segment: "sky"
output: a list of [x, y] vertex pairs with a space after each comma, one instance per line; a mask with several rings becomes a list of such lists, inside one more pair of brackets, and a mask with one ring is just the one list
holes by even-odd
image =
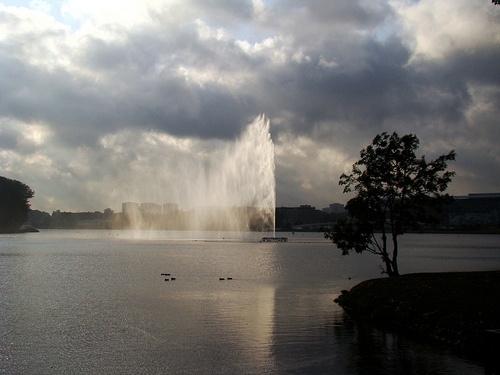
[[31, 207], [43, 210], [101, 210], [107, 207], [119, 210], [121, 201], [138, 199], [137, 192], [161, 191], [163, 185], [175, 184], [175, 175], [166, 181], [157, 177], [179, 168], [186, 158], [204, 160], [213, 151], [238, 139], [250, 121], [263, 112], [269, 117], [275, 149], [277, 205], [311, 204], [319, 207], [348, 200], [338, 185], [339, 174], [349, 171], [362, 149], [380, 132], [414, 133], [421, 140], [421, 153], [431, 158], [455, 149], [458, 159], [449, 166], [457, 173], [448, 190], [452, 195], [500, 191], [500, 8], [487, 0], [201, 0], [90, 0], [26, 1], [0, 1], [0, 175], [21, 180], [36, 190]]

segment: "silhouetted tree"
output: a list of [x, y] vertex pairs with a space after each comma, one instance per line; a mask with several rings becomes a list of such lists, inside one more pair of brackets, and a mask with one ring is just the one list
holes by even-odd
[[30, 187], [19, 181], [0, 176], [0, 232], [14, 232], [18, 230], [22, 224], [26, 221], [28, 212], [30, 206], [29, 199], [33, 197], [34, 193]]
[[[409, 228], [420, 222], [428, 222], [433, 218], [432, 211], [448, 196], [443, 194], [455, 172], [447, 171], [447, 162], [455, 159], [454, 150], [428, 163], [423, 156], [418, 158], [415, 153], [419, 145], [419, 140], [415, 135], [410, 134], [399, 137], [397, 133], [389, 134], [384, 132], [376, 136], [370, 145], [360, 152], [360, 159], [353, 166], [351, 175], [342, 174], [338, 184], [344, 187], [344, 193], [355, 192], [355, 197], [349, 200], [346, 206], [348, 217], [337, 222], [333, 229], [325, 233], [325, 237], [332, 240], [346, 256], [351, 249], [359, 253], [366, 251], [380, 256], [385, 267], [383, 272], [391, 276], [399, 276], [398, 261], [398, 236], [404, 233]], [[393, 245], [388, 247], [388, 235]]]

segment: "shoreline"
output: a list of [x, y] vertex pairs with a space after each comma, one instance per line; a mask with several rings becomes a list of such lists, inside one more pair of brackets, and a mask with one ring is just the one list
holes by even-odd
[[500, 334], [487, 331], [500, 329], [500, 271], [424, 273], [408, 274], [397, 277], [366, 280], [356, 285], [349, 291], [345, 291], [335, 300], [354, 320], [396, 333], [401, 333], [422, 342], [446, 345], [458, 354], [475, 359], [483, 360], [487, 362], [491, 360], [498, 361], [498, 353], [500, 353]]
[[[12, 234], [21, 233], [38, 232], [41, 230], [118, 230], [128, 231], [133, 230], [142, 230], [165, 231], [196, 231], [219, 232], [226, 231], [224, 230], [214, 230], [192, 229], [177, 229], [169, 228], [171, 229], [159, 228], [148, 228], [136, 229], [132, 228], [92, 227], [85, 226], [81, 227], [66, 227], [62, 226], [48, 227], [35, 227], [27, 224], [26, 228], [21, 228], [17, 231], [0, 231], [0, 234]], [[465, 230], [461, 231], [440, 231], [436, 230], [422, 231], [409, 231], [404, 234], [454, 234], [461, 235], [459, 234], [474, 235], [500, 235], [500, 229], [493, 231], [469, 231]], [[274, 233], [325, 233], [322, 231], [291, 230], [285, 230], [277, 229]], [[271, 233], [267, 231], [250, 231], [252, 230], [244, 232], [261, 233]]]
[[36, 233], [40, 232], [40, 230], [30, 225], [24, 225], [15, 231], [6, 231], [0, 230], [0, 234], [15, 234], [32, 233]]

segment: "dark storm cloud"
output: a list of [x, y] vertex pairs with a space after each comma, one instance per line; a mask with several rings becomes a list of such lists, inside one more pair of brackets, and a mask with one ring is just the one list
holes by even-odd
[[62, 138], [74, 142], [94, 142], [97, 137], [124, 127], [142, 127], [146, 129], [161, 129], [173, 134], [206, 137], [227, 137], [236, 135], [250, 116], [255, 114], [255, 106], [253, 98], [244, 92], [236, 95], [217, 85], [198, 86], [194, 84], [187, 84], [183, 78], [176, 76], [150, 76], [154, 64], [143, 51], [137, 52], [131, 45], [106, 49], [99, 45], [99, 51], [89, 47], [89, 53], [92, 57], [99, 56], [88, 65], [93, 68], [99, 65], [98, 75], [109, 69], [104, 80], [78, 76], [62, 69], [48, 71], [41, 67], [29, 65], [22, 60], [0, 52], [0, 84], [3, 88], [0, 103], [0, 114], [26, 121], [41, 121], [51, 124]]
[[[13, 55], [11, 51], [12, 45], [0, 44], [0, 83], [3, 87], [0, 108], [1, 114], [27, 121], [41, 120], [56, 128], [58, 136], [70, 142], [92, 143], [100, 136], [124, 127], [138, 127], [163, 130], [175, 135], [224, 138], [236, 136], [251, 117], [258, 113], [255, 97], [244, 90], [232, 91], [217, 83], [209, 82], [202, 85], [187, 81], [175, 71], [181, 65], [197, 68], [215, 67], [223, 73], [238, 70], [238, 60], [245, 64], [245, 56], [231, 42], [220, 46], [212, 41], [201, 41], [194, 22], [189, 22], [187, 26], [154, 26], [132, 31], [122, 30], [124, 37], [119, 40], [104, 40], [91, 36], [86, 38], [82, 49], [77, 52], [74, 61], [92, 74], [76, 74], [61, 67], [49, 69], [30, 63], [28, 53]], [[17, 35], [17, 42], [21, 45], [32, 42], [43, 44], [44, 36], [37, 41], [30, 40], [31, 34]], [[234, 5], [225, 11], [232, 14], [237, 2], [226, 2]], [[248, 16], [248, 10], [243, 13], [239, 8], [239, 14]]]
[[209, 17], [214, 23], [218, 23], [222, 22], [226, 23], [230, 23], [252, 18], [253, 12], [252, 4], [250, 1], [232, 0], [190, 0], [189, 2], [197, 8], [197, 15], [202, 17], [205, 15]]
[[0, 53], [0, 69], [2, 73], [0, 80], [0, 84], [4, 90], [1, 95], [0, 108], [2, 115], [12, 117], [25, 122], [40, 121], [51, 124], [60, 134], [64, 138], [76, 138], [83, 142], [94, 139], [100, 132], [100, 128], [109, 123], [114, 114], [109, 110], [113, 107], [109, 97], [97, 86], [61, 70], [48, 72], [40, 68], [27, 65], [19, 59], [11, 58]]
[[13, 129], [5, 128], [7, 127], [3, 128], [0, 128], [0, 150], [3, 149], [15, 149], [17, 145], [17, 134]]
[[362, 1], [340, 0], [334, 1], [312, 0], [305, 2], [294, 0], [288, 1], [277, 1], [276, 14], [280, 11], [286, 14], [293, 12], [301, 11], [304, 17], [308, 17], [308, 20], [323, 23], [329, 25], [335, 24], [345, 26], [346, 24], [357, 25], [362, 25], [363, 29], [375, 26], [381, 22], [383, 22], [387, 15], [391, 13], [391, 9], [386, 1]]
[[[303, 48], [309, 55], [311, 60], [299, 63], [289, 62], [276, 67], [261, 56], [245, 56], [231, 41], [201, 40], [192, 23], [181, 26], [154, 26], [132, 31], [123, 30], [123, 38], [107, 41], [89, 36], [75, 61], [98, 77], [79, 76], [60, 68], [47, 71], [43, 67], [33, 66], [21, 56], [17, 58], [10, 57], [9, 49], [2, 47], [0, 58], [3, 92], [0, 107], [2, 114], [26, 120], [40, 119], [60, 128], [61, 135], [67, 129], [79, 139], [92, 139], [91, 134], [98, 136], [125, 126], [161, 129], [177, 135], [208, 137], [234, 137], [252, 114], [261, 111], [274, 114], [284, 111], [295, 113], [298, 121], [291, 125], [296, 131], [308, 133], [319, 123], [327, 121], [348, 123], [355, 128], [377, 131], [396, 121], [412, 124], [438, 121], [459, 122], [469, 102], [467, 83], [471, 80], [498, 85], [498, 76], [495, 63], [499, 56], [498, 48], [468, 55], [452, 56], [441, 64], [407, 65], [412, 52], [401, 38], [394, 35], [383, 41], [378, 41], [373, 34], [358, 36], [323, 33], [319, 38], [324, 40], [313, 50], [291, 41], [290, 48]], [[311, 1], [306, 6], [293, 1], [279, 1], [271, 10], [282, 15], [277, 25], [300, 14], [301, 27], [290, 31], [296, 40], [310, 37], [308, 30], [336, 28], [338, 23], [351, 23], [361, 30], [370, 30], [393, 14], [388, 5], [380, 0], [371, 6], [361, 2], [338, 1], [334, 2]], [[194, 68], [214, 67], [221, 75], [247, 69], [254, 74], [253, 83], [232, 89], [210, 81], [201, 85], [187, 82], [174, 71], [181, 64]], [[225, 6], [196, 3], [207, 19], [222, 14], [251, 18], [251, 4], [227, 0]], [[321, 65], [320, 60], [329, 56], [339, 66], [329, 68]]]
[[419, 131], [438, 122], [456, 124], [463, 121], [464, 112], [470, 102], [466, 79], [462, 80], [450, 80], [448, 76], [456, 74], [453, 65], [444, 67], [408, 67], [409, 51], [397, 38], [383, 43], [368, 41], [365, 50], [369, 51], [368, 56], [360, 68], [354, 70], [346, 69], [324, 69], [314, 61], [308, 64], [302, 64], [275, 73], [263, 89], [275, 100], [269, 100], [266, 110], [270, 113], [276, 112], [276, 108], [296, 113], [295, 121], [290, 124], [297, 133], [309, 134], [326, 122], [348, 125], [354, 138], [369, 137], [383, 130]]
[[[161, 129], [176, 135], [208, 137], [235, 137], [250, 116], [262, 111], [272, 114], [284, 110], [295, 112], [298, 118], [303, 120], [291, 125], [301, 132], [307, 132], [319, 121], [327, 119], [354, 122], [363, 127], [367, 119], [376, 124], [399, 109], [406, 111], [409, 104], [397, 102], [401, 91], [411, 92], [402, 66], [407, 60], [409, 54], [398, 39], [382, 45], [369, 38], [355, 41], [355, 45], [345, 46], [334, 41], [331, 37], [312, 54], [312, 60], [308, 63], [271, 66], [265, 56], [247, 56], [230, 41], [202, 40], [191, 23], [186, 26], [150, 27], [129, 32], [123, 29], [124, 39], [107, 41], [91, 37], [86, 41], [77, 61], [85, 68], [105, 78], [96, 78], [74, 75], [62, 69], [57, 69], [47, 72], [42, 68], [28, 64], [22, 59], [11, 59], [7, 54], [2, 57], [2, 69], [5, 73], [4, 77], [17, 77], [16, 81], [5, 82], [7, 88], [2, 110], [6, 114], [26, 120], [39, 119], [59, 127], [58, 134], [66, 139], [89, 140], [125, 126]], [[299, 19], [304, 25], [309, 20], [349, 22], [357, 25], [374, 24], [383, 17], [380, 9], [366, 8], [355, 2], [329, 3], [321, 14], [321, 2], [311, 2]], [[196, 68], [215, 67], [223, 74], [246, 69], [251, 70], [255, 75], [253, 84], [232, 90], [210, 82], [203, 85], [187, 84], [183, 78], [173, 74], [178, 63]], [[318, 63], [323, 54], [330, 55], [329, 50], [337, 50], [341, 64], [355, 50], [363, 50], [363, 56], [355, 63], [361, 66], [353, 71], [322, 68]], [[244, 11], [236, 7], [237, 2], [228, 2], [227, 7], [211, 7], [206, 3], [201, 7], [208, 19], [215, 12], [249, 17], [248, 3]], [[286, 4], [282, 2], [273, 11], [280, 12], [284, 20], [298, 12], [296, 4]], [[297, 30], [294, 36], [300, 40], [302, 32]], [[303, 35], [308, 35], [306, 26]], [[300, 48], [292, 43], [291, 48]], [[322, 24], [314, 23], [311, 28]], [[353, 59], [359, 58], [355, 52]]]
[[[277, 72], [274, 78], [275, 89], [281, 91], [275, 95], [283, 100], [283, 106], [287, 107], [305, 115], [311, 127], [317, 122], [328, 119], [356, 121], [360, 126], [366, 125], [368, 119], [376, 123], [379, 119], [397, 111], [405, 111], [409, 108], [402, 108], [401, 104], [407, 106], [402, 100], [411, 101], [412, 89], [409, 77], [412, 73], [403, 68], [408, 58], [408, 52], [397, 40], [390, 43], [382, 44], [371, 41], [364, 47], [371, 52], [360, 68], [354, 70], [341, 68], [337, 69], [324, 68], [319, 65], [317, 58], [308, 64], [299, 64], [289, 71]], [[402, 99], [398, 94], [404, 91], [411, 97]], [[307, 132], [311, 129], [296, 129]]]
[[[457, 169], [464, 171], [455, 190], [481, 190], [471, 176], [491, 190], [500, 190], [500, 178], [488, 171], [500, 167], [500, 160], [488, 151], [496, 147], [500, 101], [500, 47], [494, 36], [499, 34], [499, 12], [461, 0], [459, 6], [470, 11], [462, 17], [484, 20], [485, 26], [476, 21], [468, 34], [453, 26], [463, 20], [446, 4], [430, 0], [418, 2], [358, 1], [337, 0], [300, 2], [295, 0], [253, 1], [192, 1], [157, 7], [149, 13], [152, 18], [133, 26], [110, 21], [90, 28], [77, 37], [56, 22], [38, 23], [8, 9], [0, 8], [0, 17], [7, 33], [0, 43], [0, 117], [27, 123], [40, 123], [49, 128], [59, 149], [79, 146], [94, 149], [105, 136], [129, 130], [136, 132], [158, 131], [181, 138], [216, 139], [235, 139], [251, 118], [264, 111], [273, 121], [273, 137], [281, 151], [277, 158], [278, 191], [286, 203], [297, 203], [301, 194], [323, 202], [336, 184], [335, 178], [323, 179], [324, 169], [336, 159], [333, 175], [338, 175], [357, 155], [360, 149], [381, 131], [413, 132], [420, 137], [428, 152], [440, 153], [455, 147], [458, 154]], [[0, 134], [0, 148], [22, 151], [19, 135], [2, 128]], [[441, 25], [439, 17], [450, 14], [454, 21]], [[315, 158], [324, 158], [313, 166], [308, 163]], [[335, 200], [341, 195], [335, 189]]]

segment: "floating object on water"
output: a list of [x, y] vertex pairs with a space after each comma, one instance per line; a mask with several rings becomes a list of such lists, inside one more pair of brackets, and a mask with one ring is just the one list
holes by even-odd
[[174, 280], [176, 280], [176, 277], [171, 277], [172, 282]]
[[288, 238], [286, 237], [262, 237], [261, 242], [288, 242]]
[[161, 276], [169, 276], [172, 274], [168, 273], [161, 273]]
[[164, 279], [164, 281], [170, 281], [170, 279]]
[[219, 277], [220, 282], [221, 281], [226, 279], [222, 277]]
[[233, 280], [233, 278], [231, 277], [227, 277], [227, 280]]

